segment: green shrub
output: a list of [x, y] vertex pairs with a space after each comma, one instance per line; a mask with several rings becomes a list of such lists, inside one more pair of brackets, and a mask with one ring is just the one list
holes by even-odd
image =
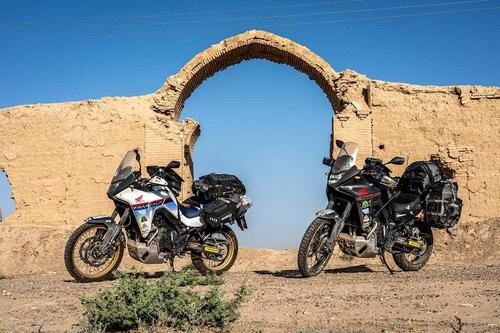
[[0, 271], [0, 280], [8, 278], [7, 277], [7, 275]]
[[122, 275], [117, 283], [109, 289], [102, 291], [91, 297], [81, 299], [84, 309], [82, 324], [83, 331], [96, 332], [133, 329], [138, 327], [158, 325], [172, 327], [184, 330], [190, 330], [195, 327], [207, 326], [212, 327], [222, 327], [238, 319], [238, 307], [249, 293], [248, 287], [244, 285], [236, 292], [233, 299], [229, 301], [223, 299], [221, 293], [217, 287], [213, 287], [205, 293], [198, 292], [182, 287], [201, 285], [219, 285], [224, 282], [219, 276], [202, 276], [191, 270], [187, 270], [176, 273], [167, 273], [162, 278], [155, 280], [147, 280], [141, 277]]

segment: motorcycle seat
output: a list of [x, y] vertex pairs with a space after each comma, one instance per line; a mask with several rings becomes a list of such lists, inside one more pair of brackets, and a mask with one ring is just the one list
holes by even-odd
[[391, 208], [394, 213], [407, 213], [415, 211], [416, 209], [420, 207], [421, 202], [420, 195], [413, 193], [402, 193], [392, 200], [390, 203]]
[[200, 215], [200, 209], [188, 206], [181, 204], [179, 207], [180, 210], [182, 214], [183, 215], [188, 218], [192, 218], [196, 217]]

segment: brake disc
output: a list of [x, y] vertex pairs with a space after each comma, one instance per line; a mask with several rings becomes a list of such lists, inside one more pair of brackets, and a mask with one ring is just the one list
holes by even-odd
[[80, 257], [82, 261], [89, 265], [94, 267], [98, 267], [104, 264], [107, 260], [107, 256], [100, 251], [100, 247], [103, 242], [95, 237], [91, 237], [84, 241], [84, 242], [80, 248]]

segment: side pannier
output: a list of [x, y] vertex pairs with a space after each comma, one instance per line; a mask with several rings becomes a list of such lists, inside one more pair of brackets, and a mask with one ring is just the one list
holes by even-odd
[[202, 203], [211, 202], [217, 198], [228, 197], [235, 194], [240, 195], [246, 195], [246, 189], [242, 182], [234, 175], [213, 173], [208, 175], [200, 177], [200, 179], [193, 182], [192, 189], [193, 193]]
[[239, 205], [239, 201], [223, 198], [218, 198], [204, 205], [202, 210], [200, 216], [203, 222], [213, 227], [217, 227], [224, 223], [224, 222], [229, 223], [233, 221], [237, 216]]
[[203, 222], [213, 227], [217, 227], [224, 223], [231, 223], [236, 220], [242, 229], [246, 229], [246, 223], [244, 219], [244, 215], [251, 206], [252, 204], [250, 200], [244, 195], [233, 195], [226, 198], [220, 197], [210, 202], [203, 205], [200, 215]]
[[457, 224], [460, 218], [462, 209], [462, 200], [458, 196], [458, 188], [457, 183], [446, 180], [438, 183], [430, 190], [425, 199], [426, 210], [426, 220], [431, 227], [444, 229], [452, 227]]

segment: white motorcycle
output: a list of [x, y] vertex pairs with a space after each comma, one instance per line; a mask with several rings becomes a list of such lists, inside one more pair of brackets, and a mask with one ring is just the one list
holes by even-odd
[[180, 162], [172, 161], [166, 167], [146, 166], [150, 178], [141, 178], [140, 156], [137, 150], [127, 152], [111, 181], [107, 194], [116, 207], [111, 216], [93, 216], [86, 219], [84, 224], [75, 230], [66, 243], [64, 258], [66, 267], [69, 273], [79, 282], [101, 281], [109, 278], [118, 267], [122, 259], [126, 244], [130, 256], [139, 262], [150, 264], [169, 262], [172, 268], [175, 257], [190, 253], [193, 265], [202, 274], [212, 273], [221, 274], [231, 268], [236, 259], [238, 251], [238, 242], [235, 234], [228, 225], [236, 222], [243, 231], [247, 226], [244, 215], [251, 205], [251, 201], [245, 196], [246, 188], [236, 176], [215, 173], [205, 176], [194, 182], [192, 188], [194, 196], [180, 203], [177, 198], [181, 190], [182, 178], [173, 170], [180, 166]]

